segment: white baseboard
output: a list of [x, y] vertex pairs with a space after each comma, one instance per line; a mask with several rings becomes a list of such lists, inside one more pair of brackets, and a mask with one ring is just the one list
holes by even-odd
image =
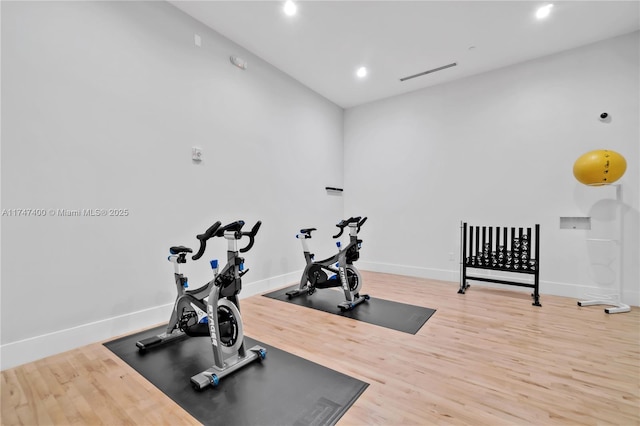
[[[358, 267], [362, 270], [410, 276], [445, 281], [450, 281], [456, 285], [459, 285], [460, 277], [460, 271], [457, 264], [455, 270], [449, 270], [383, 263], [381, 262], [374, 262], [358, 261]], [[598, 293], [598, 288], [593, 286], [587, 285], [540, 280], [540, 294], [546, 294], [574, 298], [577, 300], [584, 300], [585, 296], [590, 293]], [[640, 306], [640, 292], [636, 291], [625, 291], [622, 302], [633, 306]], [[472, 281], [474, 286], [481, 286], [506, 289], [505, 285], [476, 281]], [[512, 286], [508, 287], [514, 291], [531, 292], [530, 288]], [[474, 273], [474, 275], [481, 276], [491, 276], [497, 278], [499, 273]], [[526, 282], [533, 281], [526, 279], [513, 278], [517, 274], [510, 274], [507, 279], [513, 279], [517, 281]]]
[[[170, 314], [173, 303], [98, 321], [79, 325], [75, 327], [5, 344], [0, 347], [0, 371], [93, 343], [105, 340], [166, 322]], [[457, 286], [459, 282], [459, 270], [447, 270], [361, 261], [357, 264], [361, 270], [411, 276], [452, 282], [452, 286]], [[299, 282], [301, 271], [294, 272], [250, 283], [245, 283], [241, 295], [241, 299]], [[594, 292], [595, 288], [589, 286], [540, 280], [540, 293], [574, 298], [578, 300], [584, 300], [585, 295]], [[636, 291], [625, 293], [623, 302], [633, 306], [640, 306], [640, 293]], [[502, 285], [475, 281], [474, 285], [481, 285], [491, 287], [506, 288]], [[515, 287], [510, 287], [515, 291], [530, 291], [530, 289]]]
[[378, 262], [368, 262], [360, 260], [357, 264], [358, 269], [367, 271], [378, 272], [409, 276], [446, 281], [451, 281], [455, 282], [459, 281], [459, 270], [446, 270], [440, 269], [419, 267], [406, 265], [401, 265]]
[[[67, 351], [86, 345], [105, 340], [159, 324], [167, 322], [174, 303], [163, 305], [115, 317], [80, 325], [70, 328], [5, 344], [0, 347], [0, 371]], [[244, 298], [298, 282], [302, 271], [298, 271], [255, 282], [244, 283], [240, 297]]]
[[0, 347], [0, 369], [3, 370], [80, 347], [88, 344], [102, 341], [120, 335], [168, 321], [174, 303], [172, 303], [99, 321], [83, 324], [70, 328], [5, 344]]
[[277, 289], [285, 286], [299, 283], [301, 274], [304, 271], [301, 270], [293, 272], [243, 285], [242, 291], [240, 294], [240, 299], [247, 297]]

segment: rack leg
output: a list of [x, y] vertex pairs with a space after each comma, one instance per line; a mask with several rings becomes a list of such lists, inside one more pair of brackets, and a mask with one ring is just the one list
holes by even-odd
[[610, 301], [604, 300], [592, 300], [588, 301], [578, 301], [577, 304], [579, 306], [608, 305], [613, 305], [616, 307], [610, 308], [605, 308], [604, 311], [605, 313], [610, 314], [630, 312], [631, 310], [629, 305], [621, 303], [613, 303], [609, 300]]
[[539, 301], [539, 294], [535, 293], [532, 293], [531, 296], [533, 297], [534, 301], [532, 304], [533, 306], [537, 306], [541, 307], [542, 306]]
[[618, 306], [613, 308], [606, 308], [604, 309], [605, 313], [609, 314], [622, 313], [629, 312], [631, 311], [630, 306], [625, 304], [622, 304]]

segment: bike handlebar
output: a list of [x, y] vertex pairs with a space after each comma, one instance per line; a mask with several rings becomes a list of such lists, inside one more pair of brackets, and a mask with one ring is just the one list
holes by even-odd
[[243, 232], [242, 235], [244, 236], [248, 236], [250, 239], [249, 244], [245, 247], [239, 250], [242, 254], [250, 250], [254, 244], [254, 239], [260, 227], [262, 222], [261, 221], [257, 221], [250, 232]]
[[219, 228], [215, 235], [217, 237], [223, 237], [226, 231], [232, 231], [237, 233], [240, 232], [245, 223], [244, 221], [240, 220], [233, 222], [221, 228]]
[[209, 228], [202, 234], [197, 235], [197, 238], [200, 242], [200, 247], [198, 252], [193, 256], [192, 255], [192, 260], [197, 260], [204, 254], [206, 247], [206, 241], [215, 235], [216, 232], [220, 226], [222, 222], [217, 221]]
[[364, 217], [361, 221], [358, 222], [357, 231], [358, 232], [359, 232], [362, 225], [366, 222], [367, 218], [368, 217]]
[[218, 221], [208, 229], [205, 233], [197, 235], [197, 238], [200, 242], [200, 249], [192, 258], [192, 260], [198, 260], [204, 253], [206, 249], [206, 244], [207, 240], [213, 237], [223, 237], [227, 231], [234, 232], [234, 238], [238, 240], [247, 235], [250, 239], [249, 243], [243, 248], [239, 250], [242, 254], [248, 251], [253, 247], [255, 237], [261, 225], [262, 221], [257, 221], [251, 230], [247, 232], [240, 231], [246, 222], [239, 220], [221, 227], [221, 222]]
[[342, 234], [344, 230], [345, 227], [352, 223], [357, 223], [358, 225], [358, 232], [359, 230], [361, 225], [366, 221], [366, 216], [361, 222], [361, 217], [349, 217], [351, 218], [345, 220], [341, 220], [336, 226], [340, 228], [340, 232], [336, 235], [333, 236], [333, 238], [339, 238]]

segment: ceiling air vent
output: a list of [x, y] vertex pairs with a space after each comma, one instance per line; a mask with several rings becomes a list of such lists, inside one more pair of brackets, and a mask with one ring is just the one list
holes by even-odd
[[429, 70], [413, 75], [401, 78], [400, 77], [400, 81], [404, 81], [435, 72], [439, 71], [456, 66], [457, 66], [457, 63], [453, 63], [449, 64], [436, 68]]

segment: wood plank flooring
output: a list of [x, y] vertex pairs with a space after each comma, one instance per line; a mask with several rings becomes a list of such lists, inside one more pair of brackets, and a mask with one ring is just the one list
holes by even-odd
[[[506, 288], [495, 289], [472, 284], [466, 295], [457, 295], [457, 284], [395, 275], [363, 272], [365, 292], [375, 297], [432, 308], [438, 310], [415, 336], [259, 296], [241, 300], [245, 334], [273, 346], [367, 382], [370, 386], [340, 420], [338, 425], [527, 425], [640, 425], [640, 309], [634, 307], [630, 313], [606, 315], [601, 306], [577, 307], [575, 299], [541, 295], [542, 307], [531, 306], [529, 294]], [[69, 352], [3, 371], [1, 375], [2, 425], [189, 425], [199, 423], [98, 342]]]

